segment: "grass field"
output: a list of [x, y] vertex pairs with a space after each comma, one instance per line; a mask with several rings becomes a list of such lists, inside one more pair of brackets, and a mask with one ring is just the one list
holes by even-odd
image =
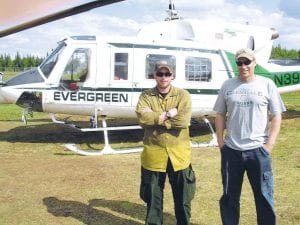
[[[87, 133], [83, 134], [65, 127], [51, 124], [46, 114], [40, 113], [35, 114], [33, 119], [29, 118], [27, 126], [20, 122], [21, 114], [21, 109], [13, 105], [0, 105], [0, 225], [76, 225], [80, 224], [99, 225], [132, 225], [143, 224], [146, 210], [145, 204], [139, 199], [140, 168], [139, 153], [120, 155], [110, 155], [94, 157], [85, 157], [74, 154], [63, 147], [62, 143], [74, 142], [81, 146], [97, 149], [101, 148], [103, 140], [102, 134]], [[288, 110], [285, 114], [280, 136], [272, 154], [275, 177], [275, 199], [279, 225], [300, 225], [300, 138], [300, 92], [282, 95]], [[197, 178], [197, 192], [192, 204], [192, 225], [221, 225], [218, 203], [222, 191], [220, 173], [220, 157], [218, 148], [201, 148], [192, 150], [192, 162]], [[255, 208], [249, 183], [245, 177], [241, 202], [241, 225], [252, 225], [256, 224]], [[111, 132], [110, 136], [114, 146], [123, 145], [141, 145], [142, 132], [138, 130], [129, 132]], [[165, 225], [173, 225], [175, 221], [170, 186], [166, 185], [164, 210]], [[206, 139], [210, 136], [204, 131], [205, 127], [199, 126], [192, 131], [192, 139], [197, 140]]]

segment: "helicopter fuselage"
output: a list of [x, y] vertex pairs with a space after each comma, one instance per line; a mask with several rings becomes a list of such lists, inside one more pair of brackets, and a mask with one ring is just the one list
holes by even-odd
[[[240, 26], [231, 30], [224, 29], [223, 34], [219, 30], [215, 35], [209, 34], [217, 39], [209, 42], [210, 36], [204, 42], [203, 37], [198, 38], [196, 29], [191, 31], [190, 27], [196, 21], [190, 21], [190, 25], [185, 21], [166, 21], [154, 32], [150, 32], [153, 26], [148, 27], [148, 31], [143, 29], [137, 37], [127, 38], [123, 37], [115, 38], [104, 38], [96, 36], [79, 36], [69, 37], [59, 42], [58, 46], [44, 61], [38, 68], [22, 73], [6, 82], [2, 82], [0, 89], [0, 103], [14, 103], [29, 110], [53, 113], [106, 116], [112, 117], [135, 118], [135, 106], [142, 91], [155, 86], [153, 75], [155, 62], [159, 60], [166, 60], [172, 64], [175, 75], [173, 85], [189, 90], [192, 100], [192, 117], [215, 114], [212, 109], [221, 85], [225, 80], [238, 75], [234, 57], [236, 48], [249, 47], [254, 48], [255, 36], [250, 35], [247, 30], [251, 28], [255, 34], [254, 27], [244, 27], [245, 33], [241, 32]], [[268, 62], [267, 56], [274, 35], [273, 30], [268, 30], [264, 33], [258, 30], [263, 33], [262, 37], [269, 36], [269, 40], [264, 42], [257, 38], [256, 46], [261, 47], [257, 52], [257, 63], [256, 74], [272, 78], [281, 92], [296, 91], [300, 89], [299, 75], [300, 71], [300, 66], [282, 66]], [[180, 31], [184, 31], [184, 37], [173, 37], [175, 24]], [[242, 43], [235, 43], [239, 36]], [[165, 31], [169, 22], [169, 34]], [[161, 31], [165, 32], [157, 35]]]

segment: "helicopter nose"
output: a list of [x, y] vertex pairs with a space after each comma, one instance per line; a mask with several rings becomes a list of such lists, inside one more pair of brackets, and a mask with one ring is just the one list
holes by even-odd
[[8, 101], [6, 97], [5, 96], [3, 88], [0, 86], [0, 104], [4, 103], [8, 103]]
[[2, 93], [1, 88], [0, 89], [0, 104], [5, 102], [4, 99], [4, 97]]
[[10, 91], [11, 90], [7, 90], [7, 88], [2, 86], [2, 88], [0, 85], [0, 104], [7, 103], [13, 103], [15, 102], [10, 99], [11, 91], [14, 95], [15, 91], [14, 90]]

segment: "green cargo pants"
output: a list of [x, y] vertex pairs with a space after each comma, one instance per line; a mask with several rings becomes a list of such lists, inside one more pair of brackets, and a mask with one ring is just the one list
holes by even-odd
[[177, 220], [177, 225], [190, 225], [191, 209], [191, 201], [193, 198], [195, 193], [196, 185], [195, 181], [196, 181], [194, 172], [191, 165], [187, 168], [183, 170], [178, 171], [174, 171], [170, 160], [169, 160], [166, 172], [159, 172], [151, 171], [141, 168], [141, 175], [140, 196], [143, 201], [147, 204], [147, 214], [145, 222], [146, 225], [163, 225], [163, 192], [167, 173], [169, 180], [173, 195], [176, 220]]

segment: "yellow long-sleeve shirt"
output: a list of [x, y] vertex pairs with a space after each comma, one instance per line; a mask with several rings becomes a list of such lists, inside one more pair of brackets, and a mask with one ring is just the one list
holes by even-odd
[[[169, 157], [175, 171], [181, 170], [186, 168], [189, 166], [191, 158], [190, 140], [189, 133], [189, 128], [191, 116], [191, 101], [189, 93], [185, 90], [172, 86], [169, 93], [164, 98], [155, 88], [144, 91], [140, 97], [136, 109], [137, 116], [140, 124], [144, 129], [144, 137], [143, 141], [144, 145], [144, 149], [141, 155], [141, 163], [144, 168], [153, 171], [165, 172], [168, 160]], [[159, 125], [159, 118], [162, 113], [168, 111], [173, 108], [177, 108], [178, 112], [176, 116], [165, 121], [164, 124]], [[142, 110], [149, 107], [152, 111], [145, 112]]]

